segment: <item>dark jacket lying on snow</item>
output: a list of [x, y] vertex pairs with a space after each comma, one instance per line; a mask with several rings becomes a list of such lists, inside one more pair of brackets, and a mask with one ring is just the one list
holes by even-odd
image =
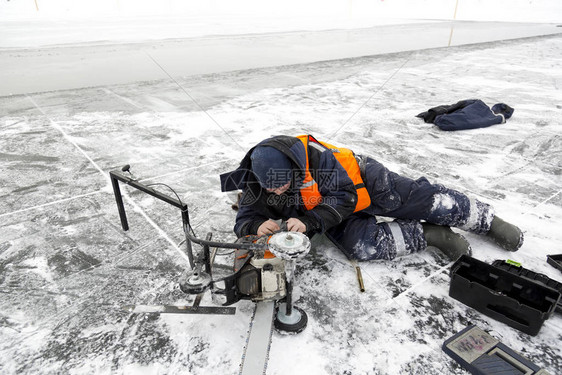
[[488, 127], [497, 124], [505, 123], [505, 120], [510, 118], [513, 113], [514, 109], [505, 104], [501, 103], [496, 104], [490, 109], [483, 101], [476, 99], [463, 100], [451, 105], [441, 105], [430, 109], [426, 112], [420, 113], [415, 117], [423, 118], [426, 123], [433, 123], [441, 129], [446, 131], [463, 130]]

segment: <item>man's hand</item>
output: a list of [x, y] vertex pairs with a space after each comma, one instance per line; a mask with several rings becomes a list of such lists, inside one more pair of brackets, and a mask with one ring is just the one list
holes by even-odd
[[286, 223], [287, 223], [287, 229], [290, 231], [305, 233], [307, 229], [306, 225], [300, 220], [296, 218], [289, 218]]
[[[281, 230], [280, 226], [278, 225], [276, 221], [271, 220], [267, 220], [261, 224], [258, 228], [257, 233], [258, 236], [269, 234]], [[286, 222], [287, 230], [292, 231], [298, 232], [305, 233], [308, 227], [300, 220], [296, 218], [289, 218]]]
[[257, 235], [262, 236], [260, 235], [270, 234], [281, 229], [280, 227], [275, 221], [271, 220], [267, 220], [259, 226], [257, 231]]

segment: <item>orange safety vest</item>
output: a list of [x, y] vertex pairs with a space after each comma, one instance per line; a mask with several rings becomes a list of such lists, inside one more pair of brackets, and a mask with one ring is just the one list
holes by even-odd
[[318, 141], [313, 137], [309, 135], [301, 135], [296, 137], [303, 143], [305, 149], [306, 157], [305, 177], [300, 192], [305, 206], [307, 210], [311, 210], [322, 202], [322, 197], [318, 189], [318, 185], [311, 175], [309, 168], [309, 163], [308, 150], [309, 142], [314, 142], [321, 145], [332, 152], [337, 160], [346, 171], [348, 175], [354, 184], [358, 195], [356, 206], [354, 212], [362, 210], [370, 206], [371, 200], [361, 176], [360, 168], [353, 152], [349, 149], [336, 147], [327, 143]]

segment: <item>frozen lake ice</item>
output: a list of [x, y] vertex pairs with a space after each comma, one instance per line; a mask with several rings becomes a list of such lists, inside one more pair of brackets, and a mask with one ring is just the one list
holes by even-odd
[[[562, 128], [562, 37], [553, 35], [441, 48], [408, 50], [373, 56], [331, 56], [325, 61], [293, 61], [235, 68], [183, 72], [162, 49], [152, 55], [175, 80], [171, 80], [147, 58], [141, 79], [125, 69], [111, 71], [109, 82], [101, 72], [97, 87], [74, 88], [68, 82], [28, 75], [21, 85], [22, 94], [0, 96], [1, 159], [0, 242], [0, 372], [10, 374], [61, 373], [144, 374], [237, 374], [254, 306], [250, 301], [238, 302], [235, 316], [173, 315], [133, 315], [118, 308], [126, 304], [186, 304], [194, 300], [179, 291], [176, 278], [187, 265], [180, 243], [183, 237], [179, 212], [132, 190], [126, 202], [131, 230], [122, 232], [107, 173], [128, 163], [137, 178], [171, 185], [189, 205], [192, 222], [200, 237], [212, 230], [215, 239], [234, 240], [232, 229], [235, 214], [229, 197], [220, 193], [218, 175], [236, 167], [245, 150], [271, 134], [312, 134], [321, 139], [373, 156], [393, 170], [412, 177], [427, 176], [430, 180], [461, 190], [495, 206], [499, 215], [521, 226], [527, 242], [517, 253], [506, 253], [481, 237], [466, 233], [477, 258], [487, 262], [509, 258], [559, 281], [562, 274], [546, 263], [546, 254], [561, 253], [562, 189]], [[296, 268], [295, 302], [309, 313], [309, 327], [298, 336], [273, 335], [267, 374], [465, 374], [440, 348], [444, 340], [473, 322], [553, 374], [562, 373], [562, 316], [556, 314], [546, 321], [539, 335], [531, 337], [479, 313], [448, 296], [450, 262], [434, 250], [392, 261], [361, 263], [367, 291], [359, 293], [353, 265], [331, 245], [322, 241]], [[414, 116], [432, 106], [478, 97], [490, 105], [502, 101], [516, 108], [514, 116], [504, 125], [462, 132], [442, 132]], [[24, 76], [33, 55], [45, 63], [47, 54], [58, 50], [63, 57], [82, 47], [95, 54], [98, 47], [74, 46], [23, 51], [20, 61], [14, 52], [0, 52]], [[131, 46], [114, 47], [119, 55], [131, 53]], [[33, 90], [33, 80], [49, 84]], [[169, 47], [190, 41], [167, 41]], [[67, 69], [77, 71], [76, 62], [69, 62]], [[301, 58], [294, 50], [286, 58]], [[213, 305], [207, 295], [201, 305]]]
[[[291, 65], [442, 47], [462, 45], [562, 33], [562, 29], [554, 24], [511, 23], [505, 22], [433, 21], [414, 21], [404, 23], [393, 25], [379, 25], [368, 28], [296, 31], [283, 31], [272, 33], [229, 35], [206, 35], [180, 39], [164, 38], [170, 34], [147, 33], [146, 29], [134, 40], [119, 40], [124, 37], [122, 31], [105, 35], [101, 27], [89, 27], [87, 22], [78, 28], [56, 23], [40, 28], [30, 26], [25, 33], [21, 33], [22, 23], [0, 23], [0, 35], [4, 35], [4, 39], [0, 39], [0, 59], [2, 63], [0, 95], [11, 95], [99, 86], [165, 79], [168, 73], [174, 77], [194, 76], [240, 70]], [[136, 24], [125, 24], [133, 30]], [[157, 36], [164, 39], [149, 40]]]

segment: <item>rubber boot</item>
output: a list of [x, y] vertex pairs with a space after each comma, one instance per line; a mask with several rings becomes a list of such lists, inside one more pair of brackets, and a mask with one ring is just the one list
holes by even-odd
[[494, 242], [504, 249], [513, 252], [518, 250], [522, 246], [524, 239], [523, 233], [519, 228], [512, 224], [506, 222], [499, 217], [495, 216], [491, 223], [491, 227], [489, 231], [486, 235], [490, 237]]
[[428, 246], [432, 246], [437, 248], [447, 256], [451, 260], [455, 261], [462, 255], [472, 255], [472, 250], [468, 241], [461, 235], [452, 231], [450, 227], [431, 224], [429, 223], [423, 223], [422, 225], [425, 238]]

